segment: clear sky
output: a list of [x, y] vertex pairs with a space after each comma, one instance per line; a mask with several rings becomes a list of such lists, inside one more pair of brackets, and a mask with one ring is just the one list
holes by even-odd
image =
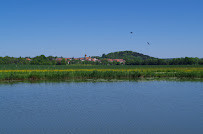
[[[23, 56], [34, 56], [44, 54], [47, 56], [82, 57], [86, 54], [89, 56], [94, 56], [116, 51], [130, 50], [156, 57], [162, 58], [185, 57], [198, 57], [203, 58], [203, 0], [0, 0], [0, 56], [12, 56], [16, 57]], [[151, 43], [151, 46], [147, 45], [147, 41]], [[132, 35], [129, 33], [134, 32]]]

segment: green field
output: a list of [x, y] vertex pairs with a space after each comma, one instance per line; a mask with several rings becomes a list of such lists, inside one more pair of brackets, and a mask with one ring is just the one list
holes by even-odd
[[192, 78], [190, 79], [199, 78], [203, 78], [203, 66], [198, 65], [198, 66], [193, 65], [183, 66], [178, 65], [176, 66], [165, 66], [155, 65], [151, 66], [145, 65], [147, 66], [139, 65], [141, 66], [113, 65], [109, 66], [91, 65], [63, 65], [65, 66], [59, 65], [24, 65], [0, 65], [0, 79], [1, 81], [20, 80], [50, 80], [77, 79], [126, 79], [149, 78]]

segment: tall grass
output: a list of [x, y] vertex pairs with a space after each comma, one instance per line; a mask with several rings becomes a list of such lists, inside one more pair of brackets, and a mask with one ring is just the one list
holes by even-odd
[[181, 78], [203, 78], [203, 66], [194, 66], [196, 65], [188, 66], [179, 66], [181, 65], [175, 66], [163, 66], [157, 65], [151, 66], [145, 65], [147, 66], [127, 66], [123, 65], [115, 66], [111, 66], [89, 65], [69, 65], [65, 66], [59, 65], [60, 66], [48, 65], [36, 65], [38, 66], [32, 65], [0, 65], [0, 80], [41, 80], [48, 79], [53, 80], [58, 79], [62, 80], [63, 79], [87, 79], [91, 78], [98, 79], [118, 79], [122, 78], [129, 79], [135, 79], [145, 77], [149, 77], [168, 78], [172, 77]]
[[56, 80], [69, 79], [118, 79], [124, 78], [129, 79], [135, 79], [144, 77], [145, 78], [151, 77], [166, 78], [174, 77], [179, 78], [203, 78], [203, 71], [192, 71], [168, 70], [161, 71], [153, 70], [149, 70], [145, 71], [141, 70], [108, 70], [104, 71], [98, 70], [94, 69], [96, 70], [79, 70], [75, 71], [71, 70], [72, 71], [66, 70], [61, 71], [59, 70], [50, 70], [44, 71], [40, 70], [30, 71], [4, 71], [0, 71], [0, 80], [43, 80], [47, 79], [49, 80], [53, 80], [58, 79]]

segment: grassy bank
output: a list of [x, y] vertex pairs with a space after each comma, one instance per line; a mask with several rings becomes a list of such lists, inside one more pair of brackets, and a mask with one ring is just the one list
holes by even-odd
[[8, 66], [8, 67], [4, 69], [0, 68], [0, 81], [9, 80], [53, 80], [58, 79], [56, 80], [69, 79], [87, 79], [91, 78], [100, 79], [119, 79], [124, 78], [128, 79], [147, 78], [173, 78], [171, 77], [178, 78], [203, 78], [203, 66], [54, 66], [19, 66], [21, 67]]

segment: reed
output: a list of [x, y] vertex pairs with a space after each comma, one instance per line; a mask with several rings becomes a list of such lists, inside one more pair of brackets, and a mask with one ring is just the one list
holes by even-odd
[[178, 78], [203, 78], [203, 69], [201, 68], [189, 67], [191, 68], [166, 68], [160, 67], [162, 68], [139, 68], [123, 69], [125, 68], [117, 69], [74, 69], [54, 70], [51, 69], [49, 70], [0, 70], [0, 80], [45, 80], [45, 79], [49, 80], [53, 80], [58, 79], [56, 80], [69, 79], [119, 79], [123, 78], [127, 79], [148, 78], [152, 78], [156, 77], [161, 78], [169, 78], [173, 77]]

